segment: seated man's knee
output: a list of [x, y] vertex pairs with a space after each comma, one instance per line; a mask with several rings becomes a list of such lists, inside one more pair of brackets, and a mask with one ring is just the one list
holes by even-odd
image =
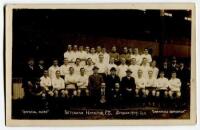
[[156, 91], [154, 89], [152, 92], [152, 96], [155, 96], [156, 95]]
[[79, 88], [77, 91], [77, 95], [80, 96], [81, 92], [81, 90]]
[[57, 91], [59, 90], [55, 90], [54, 92], [54, 96], [58, 97], [59, 92]]
[[177, 92], [176, 94], [179, 99], [181, 96], [181, 92]]
[[135, 89], [136, 96], [137, 95], [139, 94], [139, 89]]
[[73, 92], [74, 97], [75, 96], [77, 96], [77, 91], [75, 89]]
[[61, 92], [62, 96], [68, 96], [68, 90], [62, 90]]
[[44, 94], [43, 92], [41, 96], [43, 97], [41, 98], [43, 98], [47, 97], [46, 96], [45, 92]]
[[86, 96], [89, 96], [89, 90], [87, 89], [84, 91], [86, 92]]
[[166, 90], [164, 93], [165, 98], [166, 97], [168, 96], [168, 92]]
[[146, 94], [145, 89], [142, 89], [142, 94], [145, 95]]
[[169, 91], [169, 97], [171, 97], [172, 99], [173, 95], [173, 91]]
[[160, 96], [160, 92], [158, 90], [156, 93], [156, 97], [159, 97]]
[[65, 90], [64, 93], [66, 95], [70, 94], [69, 93], [68, 90]]
[[146, 90], [145, 92], [148, 97], [149, 94], [149, 90]]

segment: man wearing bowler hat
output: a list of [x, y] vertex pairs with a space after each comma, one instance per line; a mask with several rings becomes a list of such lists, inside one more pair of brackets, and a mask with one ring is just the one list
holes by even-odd
[[130, 69], [127, 69], [126, 72], [126, 76], [122, 78], [121, 84], [122, 92], [124, 98], [126, 102], [130, 102], [132, 98], [134, 95], [136, 86], [135, 81], [135, 79], [131, 76], [132, 72]]
[[116, 71], [117, 71], [115, 67], [112, 67], [110, 70], [110, 75], [108, 75], [106, 79], [107, 91], [107, 95], [108, 101], [109, 99], [112, 95], [111, 95], [113, 92], [115, 88], [115, 84], [118, 83], [119, 84], [120, 83], [120, 79], [118, 75], [116, 75]]
[[91, 98], [93, 103], [97, 103], [97, 101], [99, 101], [100, 96], [101, 92], [100, 94], [101, 87], [101, 83], [105, 83], [104, 82], [102, 75], [101, 76], [98, 72], [99, 68], [96, 66], [94, 66], [93, 69], [93, 74], [89, 76], [89, 80], [88, 87], [90, 92]]

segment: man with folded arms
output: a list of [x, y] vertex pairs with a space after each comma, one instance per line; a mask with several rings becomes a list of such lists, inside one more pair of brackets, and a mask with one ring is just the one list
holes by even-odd
[[170, 88], [169, 92], [169, 96], [171, 100], [175, 100], [175, 103], [178, 104], [180, 103], [178, 102], [181, 96], [181, 83], [180, 79], [175, 76], [177, 75], [175, 71], [173, 71], [172, 74], [172, 76], [170, 80], [169, 81], [169, 88]]

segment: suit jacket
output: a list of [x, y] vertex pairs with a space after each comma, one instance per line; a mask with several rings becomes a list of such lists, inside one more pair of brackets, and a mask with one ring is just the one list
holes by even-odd
[[89, 80], [88, 87], [90, 91], [92, 91], [99, 90], [102, 82], [103, 84], [104, 82], [102, 75], [99, 74], [95, 75], [93, 74], [89, 76]]
[[45, 69], [46, 69], [44, 65], [42, 69], [40, 66], [37, 66], [36, 69], [36, 73], [37, 77], [42, 77]]
[[131, 87], [134, 91], [136, 87], [135, 80], [133, 77], [130, 77], [130, 79], [126, 76], [122, 78], [121, 85], [122, 91], [126, 91], [127, 87], [128, 88], [130, 89]]
[[30, 81], [33, 83], [34, 83], [37, 76], [35, 67], [33, 67], [33, 69], [27, 65], [27, 66], [24, 67], [23, 74], [23, 84], [26, 85], [27, 85], [27, 82]]
[[[164, 71], [165, 77], [169, 79], [171, 78], [171, 74], [172, 70], [169, 68], [167, 68], [161, 67], [159, 71], [159, 72]], [[159, 76], [158, 75], [158, 77], [159, 77]]]
[[115, 83], [119, 83], [120, 85], [120, 80], [119, 76], [115, 75], [113, 79], [112, 75], [108, 75], [106, 80], [107, 90], [110, 91], [112, 91], [110, 90], [115, 88]]
[[183, 85], [186, 85], [190, 80], [190, 71], [188, 69], [184, 68], [181, 70], [180, 68], [177, 72], [177, 76], [181, 81]]

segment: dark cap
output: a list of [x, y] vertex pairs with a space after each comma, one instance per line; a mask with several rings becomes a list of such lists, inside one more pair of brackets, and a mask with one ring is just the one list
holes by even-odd
[[113, 67], [109, 70], [112, 71], [116, 71], [116, 69], [117, 68]]
[[126, 72], [128, 72], [132, 73], [133, 72], [129, 69], [127, 69]]
[[95, 67], [94, 65], [93, 70], [98, 69], [99, 69], [96, 65]]

